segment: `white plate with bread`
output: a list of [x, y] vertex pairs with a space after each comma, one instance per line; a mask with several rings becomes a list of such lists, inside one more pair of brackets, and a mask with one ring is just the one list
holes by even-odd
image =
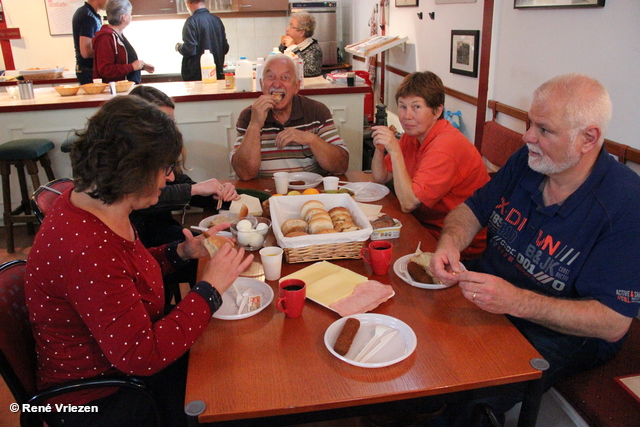
[[[405, 359], [413, 353], [417, 345], [417, 337], [411, 327], [399, 319], [386, 315], [371, 313], [363, 313], [341, 318], [330, 325], [327, 329], [324, 336], [324, 342], [329, 352], [339, 359], [355, 366], [367, 368], [378, 368], [392, 365]], [[357, 362], [353, 360], [374, 336], [377, 325], [383, 325], [398, 332], [366, 362]], [[348, 318], [356, 318], [359, 322], [359, 326], [354, 335], [347, 337], [340, 337], [343, 328]], [[339, 337], [346, 340], [348, 349], [344, 355], [339, 354], [335, 348]]]
[[415, 256], [415, 254], [409, 254], [399, 258], [394, 264], [393, 269], [396, 275], [404, 281], [409, 284], [416, 287], [426, 289], [442, 289], [448, 287], [441, 283], [436, 279], [433, 279], [433, 281], [438, 283], [425, 283], [419, 282], [413, 279], [409, 273], [407, 266], [411, 260], [411, 258]]

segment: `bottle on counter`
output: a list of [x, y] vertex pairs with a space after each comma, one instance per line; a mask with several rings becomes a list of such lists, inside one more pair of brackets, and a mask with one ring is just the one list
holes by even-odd
[[235, 82], [236, 86], [236, 92], [251, 92], [253, 89], [253, 67], [251, 62], [244, 57], [241, 57], [239, 61], [237, 62], [235, 74], [236, 74]]
[[260, 57], [258, 59], [257, 57], [257, 62], [255, 72], [256, 89], [255, 87], [256, 92], [260, 92], [262, 91], [261, 84], [262, 74], [264, 66], [264, 58]]
[[215, 62], [212, 54], [207, 48], [201, 56], [200, 60], [202, 81], [205, 84], [211, 84], [217, 82], [217, 75]]

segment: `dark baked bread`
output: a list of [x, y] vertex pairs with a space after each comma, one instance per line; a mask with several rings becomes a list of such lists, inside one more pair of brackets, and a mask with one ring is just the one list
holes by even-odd
[[412, 261], [408, 261], [407, 268], [408, 272], [412, 279], [416, 282], [427, 284], [431, 284], [435, 283], [432, 277], [427, 273], [423, 267]]
[[343, 326], [342, 330], [338, 336], [334, 345], [334, 350], [339, 354], [343, 356], [347, 354], [359, 329], [360, 325], [360, 321], [355, 318], [348, 318]]

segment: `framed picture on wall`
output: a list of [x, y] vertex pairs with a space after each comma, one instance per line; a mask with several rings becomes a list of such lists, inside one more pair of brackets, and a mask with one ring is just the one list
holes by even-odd
[[472, 77], [477, 77], [478, 73], [479, 44], [480, 30], [451, 30], [450, 73], [459, 74]]
[[605, 0], [514, 0], [514, 8], [570, 8], [600, 8], [605, 6]]
[[398, 7], [414, 7], [418, 6], [418, 0], [395, 0], [395, 6]]

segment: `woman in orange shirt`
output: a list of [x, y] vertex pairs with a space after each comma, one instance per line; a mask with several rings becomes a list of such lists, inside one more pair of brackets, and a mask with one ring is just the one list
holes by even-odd
[[[428, 71], [413, 73], [407, 76], [399, 86], [395, 96], [398, 107], [398, 116], [404, 132], [400, 140], [396, 140], [395, 133], [385, 126], [373, 126], [373, 141], [376, 148], [372, 162], [373, 178], [375, 182], [385, 184], [393, 179], [396, 195], [404, 212], [412, 212], [437, 240], [440, 235], [445, 215], [490, 180], [480, 154], [471, 142], [443, 117], [445, 96], [443, 83], [436, 74]], [[462, 256], [472, 258], [481, 254], [485, 246], [486, 230], [482, 230]]]

